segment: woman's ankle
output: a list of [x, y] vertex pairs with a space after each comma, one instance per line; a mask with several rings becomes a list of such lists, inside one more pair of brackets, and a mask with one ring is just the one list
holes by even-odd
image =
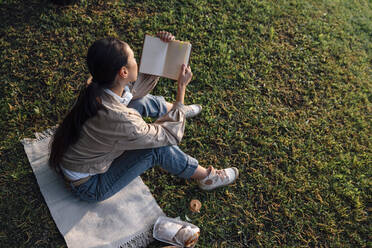
[[201, 180], [205, 178], [209, 175], [210, 171], [210, 168], [207, 169], [199, 165], [198, 166], [194, 173], [191, 177], [193, 179], [197, 180]]
[[168, 102], [166, 102], [167, 112], [168, 112], [173, 108], [173, 104]]

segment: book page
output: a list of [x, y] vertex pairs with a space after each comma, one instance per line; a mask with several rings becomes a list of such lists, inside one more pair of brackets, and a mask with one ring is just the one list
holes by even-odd
[[191, 44], [188, 42], [176, 41], [172, 41], [171, 43], [170, 41], [168, 48], [167, 55], [164, 67], [163, 74], [165, 77], [177, 80], [181, 69], [182, 64], [188, 64], [190, 54], [191, 50]]
[[168, 43], [162, 41], [158, 38], [147, 35], [145, 37], [143, 49], [141, 57], [140, 67], [139, 72], [147, 74], [162, 76], [167, 53]]

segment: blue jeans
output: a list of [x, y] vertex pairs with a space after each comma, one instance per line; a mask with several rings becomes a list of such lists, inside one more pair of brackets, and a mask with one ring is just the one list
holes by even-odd
[[[72, 193], [84, 201], [95, 202], [104, 200], [112, 196], [122, 189], [142, 173], [156, 165], [158, 165], [170, 173], [179, 177], [187, 179], [193, 175], [198, 165], [198, 161], [194, 158], [186, 154], [176, 145], [168, 146], [155, 148], [126, 151], [120, 156], [113, 161], [109, 169], [105, 173], [94, 175], [86, 182], [76, 187], [71, 184]], [[144, 117], [159, 117], [167, 112], [166, 103], [163, 97], [159, 96], [153, 96], [149, 94], [144, 97], [131, 101], [128, 107], [134, 108]]]

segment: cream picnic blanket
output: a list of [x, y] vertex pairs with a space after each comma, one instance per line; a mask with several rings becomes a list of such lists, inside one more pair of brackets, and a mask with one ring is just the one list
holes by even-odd
[[52, 216], [68, 247], [73, 248], [77, 247], [81, 248], [86, 247], [111, 247], [115, 248], [122, 247], [145, 247], [153, 240], [152, 235], [152, 229], [155, 222], [159, 216], [164, 214], [158, 205], [147, 187], [143, 182], [140, 177], [138, 177], [114, 196], [100, 203], [90, 203], [84, 202], [74, 197], [71, 192], [67, 189], [62, 178], [48, 167], [49, 145], [51, 139], [52, 131], [48, 130], [42, 133], [35, 133], [36, 139], [26, 139], [22, 140], [27, 156], [40, 188], [42, 194], [46, 202]]

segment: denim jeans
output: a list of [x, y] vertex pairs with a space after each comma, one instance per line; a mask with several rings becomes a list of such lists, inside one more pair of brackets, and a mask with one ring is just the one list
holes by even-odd
[[[194, 158], [186, 154], [175, 145], [161, 147], [155, 148], [126, 151], [120, 156], [113, 161], [109, 169], [104, 173], [94, 175], [86, 182], [76, 187], [71, 184], [72, 193], [84, 201], [95, 202], [104, 200], [110, 197], [122, 189], [142, 173], [156, 165], [158, 165], [170, 173], [179, 177], [187, 179], [193, 175], [198, 165], [198, 161]], [[144, 97], [131, 101], [128, 107], [134, 108], [144, 117], [159, 117], [167, 112], [166, 103], [163, 97], [159, 96], [153, 96], [149, 94]]]

